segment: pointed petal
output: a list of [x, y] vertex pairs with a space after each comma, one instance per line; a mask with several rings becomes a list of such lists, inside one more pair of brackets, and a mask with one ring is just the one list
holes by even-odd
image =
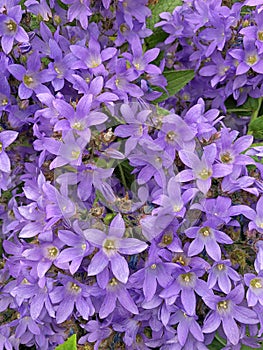
[[129, 275], [129, 269], [128, 264], [124, 257], [123, 257], [117, 253], [110, 258], [110, 259], [112, 271], [114, 275], [119, 281], [123, 283], [127, 283]]
[[66, 298], [62, 300], [59, 305], [56, 314], [56, 320], [58, 324], [63, 322], [67, 320], [68, 317], [72, 314], [74, 306], [74, 299], [72, 298]]
[[104, 318], [105, 318], [110, 314], [111, 314], [114, 309], [115, 309], [116, 305], [116, 303], [117, 297], [115, 293], [111, 292], [112, 293], [107, 293], [101, 306], [99, 312], [99, 317], [103, 319]]
[[123, 307], [129, 311], [134, 314], [139, 314], [138, 309], [133, 300], [126, 289], [123, 287], [118, 290], [118, 296], [117, 296], [120, 303]]
[[91, 276], [99, 274], [100, 272], [104, 270], [104, 268], [108, 265], [109, 261], [109, 260], [105, 254], [101, 251], [96, 254], [95, 254], [90, 263], [88, 267], [88, 275]]
[[228, 339], [233, 345], [237, 345], [239, 341], [240, 337], [240, 332], [238, 327], [232, 316], [229, 315], [229, 316], [223, 318], [222, 321], [223, 329]]
[[99, 247], [102, 246], [103, 241], [106, 239], [107, 235], [103, 232], [99, 230], [95, 229], [88, 229], [83, 231], [85, 238], [94, 245]]

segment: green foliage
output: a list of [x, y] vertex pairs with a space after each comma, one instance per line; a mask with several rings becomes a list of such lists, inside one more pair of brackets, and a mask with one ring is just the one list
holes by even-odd
[[[187, 83], [193, 79], [195, 74], [193, 70], [187, 70], [175, 71], [171, 70], [169, 71], [165, 71], [164, 70], [163, 75], [167, 80], [168, 84], [166, 88], [168, 93], [164, 92], [162, 96], [155, 100], [154, 103], [159, 103], [163, 101], [172, 96], [181, 90]], [[163, 91], [163, 90], [157, 87], [153, 87], [155, 91]]]
[[62, 344], [58, 346], [57, 346], [55, 350], [77, 350], [77, 343], [76, 334], [74, 334], [69, 338]]
[[63, 9], [66, 10], [68, 9], [68, 6], [61, 1], [62, 0], [57, 0], [58, 5]]
[[250, 122], [249, 128], [250, 134], [251, 134], [257, 139], [263, 139], [263, 116], [261, 116], [257, 118]]
[[131, 184], [135, 181], [135, 176], [132, 174], [130, 173], [132, 172], [134, 168], [130, 165], [128, 160], [124, 160], [123, 162], [119, 163], [117, 167], [115, 168], [114, 173], [119, 180], [126, 189], [130, 189], [131, 188]]

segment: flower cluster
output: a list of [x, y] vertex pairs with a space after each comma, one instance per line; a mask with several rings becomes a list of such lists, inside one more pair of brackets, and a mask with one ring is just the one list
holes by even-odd
[[[2, 257], [0, 261], [0, 349], [19, 349], [23, 346], [44, 350], [54, 349], [72, 334], [76, 332], [79, 349], [175, 350], [206, 349], [218, 336], [226, 349], [239, 349], [242, 344], [256, 348], [262, 339], [263, 327], [263, 187], [262, 146], [254, 144], [245, 124], [240, 131], [232, 129], [217, 108], [231, 95], [242, 105], [248, 94], [254, 98], [262, 96], [262, 1], [252, 0], [226, 7], [216, 0], [185, 1], [171, 13], [162, 13], [159, 25], [168, 34], [164, 46], [148, 47], [152, 32], [147, 26], [151, 12], [146, 0], [48, 0], [0, 0], [1, 71], [0, 76], [0, 209]], [[170, 89], [164, 73], [165, 67], [196, 68], [197, 76], [184, 90], [182, 94], [190, 93], [190, 108], [181, 100], [182, 92], [164, 101], [161, 108], [153, 102]], [[245, 15], [241, 12], [243, 5], [260, 5]], [[213, 108], [205, 99], [213, 98]]]
[[255, 98], [261, 97], [263, 93], [263, 33], [262, 10], [259, 6], [257, 10], [250, 9], [244, 16], [242, 12], [244, 5], [262, 5], [261, 1], [248, 1], [244, 3], [237, 1], [232, 7], [223, 6], [220, 1], [208, 1], [200, 3], [199, 1], [185, 1], [183, 5], [176, 7], [172, 14], [164, 11], [160, 16], [162, 20], [158, 24], [168, 35], [163, 48], [165, 52], [167, 67], [195, 69], [196, 74], [195, 78], [181, 93], [179, 99], [194, 103], [201, 96], [209, 100], [214, 108], [225, 108], [225, 102], [231, 96], [237, 101], [237, 105], [242, 105], [246, 100], [248, 96]]

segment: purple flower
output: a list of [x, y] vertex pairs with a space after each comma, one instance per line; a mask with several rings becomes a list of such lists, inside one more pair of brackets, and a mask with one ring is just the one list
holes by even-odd
[[226, 297], [215, 296], [204, 296], [203, 299], [208, 306], [211, 310], [205, 319], [204, 324], [202, 331], [205, 333], [211, 333], [217, 330], [222, 322], [223, 329], [226, 336], [229, 342], [234, 345], [238, 344], [240, 337], [240, 331], [236, 321], [249, 325], [250, 324], [258, 324], [258, 319], [256, 313], [248, 308], [243, 306], [238, 305], [243, 301], [244, 295], [244, 289], [242, 285], [239, 285], [229, 293]]
[[89, 41], [89, 48], [84, 47], [77, 45], [71, 45], [70, 48], [72, 52], [79, 60], [72, 64], [72, 68], [77, 69], [81, 68], [84, 69], [89, 69], [93, 73], [99, 75], [106, 74], [105, 68], [103, 62], [113, 58], [117, 52], [116, 48], [109, 47], [105, 49], [101, 50], [100, 44], [92, 36]]
[[172, 263], [166, 263], [161, 260], [158, 256], [158, 249], [156, 246], [152, 245], [149, 251], [148, 259], [145, 265], [145, 267], [139, 270], [132, 275], [129, 279], [129, 283], [136, 287], [141, 288], [143, 282], [143, 291], [145, 298], [146, 302], [150, 301], [154, 296], [156, 292], [157, 288], [157, 282], [161, 287], [165, 288], [172, 280], [172, 272], [176, 269], [176, 265]]
[[40, 287], [37, 283], [35, 279], [31, 278], [30, 281], [23, 279], [22, 283], [16, 287], [12, 289], [11, 295], [15, 298], [20, 306], [24, 301], [24, 300], [29, 299], [30, 307], [30, 315], [33, 320], [37, 320], [43, 310], [46, 310], [51, 317], [55, 317], [55, 312], [52, 304], [50, 298], [49, 294], [53, 288], [53, 281], [51, 278], [47, 278], [44, 285]]
[[170, 114], [162, 118], [162, 125], [160, 130], [158, 133], [158, 137], [155, 142], [162, 147], [169, 154], [174, 158], [176, 150], [185, 149], [183, 150], [193, 151], [195, 147], [195, 139], [194, 141], [195, 134], [192, 129], [188, 126], [182, 118], [175, 114]]
[[160, 68], [152, 64], [149, 63], [153, 61], [158, 57], [160, 50], [161, 49], [155, 48], [151, 49], [147, 51], [144, 55], [143, 53], [142, 46], [140, 41], [138, 37], [134, 37], [131, 42], [131, 47], [133, 55], [129, 53], [124, 53], [123, 56], [124, 57], [129, 60], [129, 61], [133, 66], [135, 71], [140, 75], [145, 72], [149, 74], [161, 74], [161, 72]]
[[243, 215], [250, 219], [251, 220], [249, 224], [249, 230], [256, 229], [258, 232], [263, 233], [263, 196], [261, 196], [257, 202], [256, 207], [256, 211], [253, 209], [247, 206], [244, 206]]
[[124, 284], [119, 282], [116, 278], [112, 278], [109, 282], [104, 290], [104, 296], [103, 301], [101, 304], [99, 312], [99, 317], [103, 319], [104, 318], [105, 318], [113, 312], [116, 307], [117, 300], [126, 310], [127, 310], [131, 312], [133, 314], [138, 314], [138, 309], [136, 305], [130, 295], [127, 289]]
[[219, 160], [224, 164], [227, 164], [243, 166], [250, 164], [255, 164], [252, 158], [242, 153], [250, 147], [253, 142], [253, 136], [249, 135], [244, 136], [237, 138], [238, 132], [234, 130], [231, 131], [224, 127], [221, 131], [221, 135], [220, 140], [217, 141], [218, 155]]
[[52, 12], [46, 1], [47, 0], [40, 0], [40, 2], [36, 0], [27, 0], [24, 5], [26, 6], [28, 11], [36, 15], [36, 16], [39, 15], [43, 18], [44, 21], [49, 21], [49, 18], [52, 18]]
[[217, 151], [215, 143], [205, 147], [203, 153], [201, 160], [199, 158], [195, 153], [188, 151], [184, 150], [180, 150], [179, 153], [180, 158], [184, 164], [188, 166], [192, 170], [183, 170], [176, 176], [176, 180], [180, 182], [187, 182], [196, 179], [196, 183], [199, 190], [205, 194], [207, 193], [211, 186], [211, 181], [212, 177], [223, 177], [231, 173], [231, 169], [228, 165], [222, 164], [214, 164], [216, 156]]
[[67, 164], [71, 164], [73, 166], [80, 166], [82, 159], [82, 154], [87, 143], [87, 140], [83, 139], [80, 137], [76, 139], [74, 136], [73, 132], [69, 131], [63, 139], [63, 143], [58, 141], [54, 142], [56, 140], [50, 139], [46, 139], [45, 145], [47, 149], [57, 156], [50, 164], [50, 169], [52, 169], [63, 166]]
[[263, 276], [263, 271], [260, 271], [258, 275], [256, 277], [256, 275], [252, 273], [248, 273], [244, 275], [244, 280], [248, 288], [247, 292], [246, 297], [248, 304], [248, 306], [254, 306], [259, 302], [263, 307], [263, 279], [262, 274]]
[[92, 251], [89, 246], [84, 236], [83, 232], [80, 228], [76, 220], [73, 224], [74, 231], [77, 233], [67, 230], [59, 230], [58, 235], [59, 239], [69, 247], [61, 251], [57, 259], [59, 263], [66, 263], [70, 262], [69, 270], [72, 275], [78, 270], [84, 258], [89, 255]]
[[13, 76], [18, 80], [23, 82], [19, 86], [18, 90], [18, 94], [21, 99], [26, 99], [32, 96], [33, 91], [38, 94], [39, 93], [49, 93], [49, 89], [41, 83], [49, 82], [54, 78], [54, 74], [48, 71], [49, 70], [44, 70], [40, 71], [41, 65], [40, 57], [38, 53], [34, 52], [28, 57], [27, 64], [28, 69], [26, 70], [24, 66], [17, 64], [13, 64], [9, 65], [8, 69]]
[[75, 56], [74, 55], [70, 53], [66, 55], [63, 55], [63, 52], [56, 41], [52, 39], [49, 40], [50, 52], [50, 57], [55, 60], [53, 61], [55, 62], [50, 62], [48, 66], [49, 69], [55, 77], [53, 78], [51, 82], [53, 87], [55, 91], [61, 90], [64, 86], [64, 79], [71, 80], [72, 80], [72, 75], [73, 71], [71, 68], [72, 64], [77, 60]]
[[111, 203], [117, 200], [111, 187], [106, 180], [112, 176], [114, 168], [102, 169], [91, 163], [84, 166], [78, 167], [78, 173], [73, 172], [69, 173], [65, 173], [59, 176], [56, 180], [59, 184], [67, 184], [69, 185], [78, 184], [77, 195], [83, 202], [89, 199], [93, 192], [94, 189], [100, 191], [104, 198]]
[[240, 281], [240, 277], [238, 273], [231, 267], [231, 265], [230, 261], [226, 260], [222, 261], [219, 261], [213, 264], [212, 268], [209, 272], [207, 283], [209, 288], [214, 288], [217, 284], [220, 289], [220, 290], [226, 294], [230, 293], [232, 285], [231, 281], [235, 282]]
[[248, 72], [250, 68], [255, 72], [258, 73], [263, 74], [263, 62], [262, 58], [258, 53], [257, 49], [254, 42], [252, 41], [244, 41], [244, 50], [240, 49], [234, 49], [230, 50], [229, 54], [238, 61], [238, 65], [236, 71], [236, 75], [240, 75]]
[[23, 251], [22, 256], [28, 261], [29, 261], [32, 267], [32, 273], [39, 277], [43, 283], [43, 278], [52, 265], [53, 263], [57, 266], [66, 267], [66, 265], [60, 264], [57, 259], [62, 245], [58, 239], [57, 242], [42, 243], [41, 246], [36, 246], [32, 245], [32, 247]]
[[127, 69], [126, 62], [127, 61], [123, 58], [119, 59], [114, 59], [112, 65], [109, 65], [109, 67], [115, 74], [106, 82], [105, 87], [109, 89], [114, 93], [120, 97], [120, 99], [124, 99], [125, 102], [128, 102], [128, 95], [138, 98], [144, 95], [142, 88], [131, 82], [136, 79], [137, 75], [135, 75], [132, 69]]
[[125, 21], [129, 26], [131, 29], [133, 26], [133, 16], [141, 23], [145, 23], [145, 19], [151, 15], [151, 13], [150, 9], [146, 6], [147, 2], [147, 0], [140, 0], [136, 1], [136, 3], [132, 0], [126, 0], [119, 3], [120, 9], [123, 12]]
[[9, 130], [5, 130], [7, 131], [2, 131], [0, 134], [0, 170], [4, 172], [9, 173], [11, 170], [11, 165], [10, 160], [5, 150], [9, 145], [15, 141], [18, 135], [18, 132]]
[[263, 22], [262, 15], [259, 13], [255, 13], [254, 17], [255, 25], [253, 25], [243, 28], [240, 30], [240, 34], [244, 35], [244, 40], [250, 41], [253, 40], [255, 41], [255, 44], [258, 49], [258, 53], [261, 54], [263, 53]]
[[103, 323], [102, 321], [102, 323], [97, 320], [90, 320], [90, 321], [85, 324], [86, 325], [81, 325], [88, 333], [80, 338], [78, 342], [80, 344], [86, 344], [88, 340], [88, 342], [96, 342], [94, 345], [94, 350], [99, 350], [99, 344], [100, 344], [102, 340], [109, 338], [112, 332], [111, 328], [109, 328], [107, 322]]
[[58, 304], [56, 308], [56, 319], [57, 323], [61, 323], [67, 320], [73, 312], [75, 306], [81, 316], [87, 321], [94, 313], [95, 309], [91, 301], [90, 297], [93, 291], [93, 287], [83, 284], [68, 276], [59, 275], [59, 280], [63, 286], [56, 286], [50, 294], [50, 298], [53, 304]]
[[78, 19], [83, 29], [87, 29], [88, 25], [88, 17], [92, 15], [92, 12], [89, 7], [90, 0], [62, 0], [63, 3], [70, 5], [68, 10], [67, 15], [69, 22], [71, 22], [75, 19]]
[[161, 215], [166, 214], [171, 214], [177, 217], [184, 217], [186, 210], [185, 206], [190, 200], [194, 198], [198, 190], [194, 188], [191, 188], [185, 191], [181, 195], [181, 185], [177, 182], [175, 177], [171, 177], [168, 183], [167, 188], [167, 195], [163, 194], [161, 196], [152, 202], [161, 206], [160, 208], [154, 209], [153, 214], [156, 212]]
[[57, 99], [53, 101], [53, 105], [57, 111], [61, 115], [61, 119], [55, 124], [54, 129], [56, 131], [61, 130], [66, 131], [74, 131], [74, 133], [80, 136], [83, 141], [90, 142], [91, 133], [90, 126], [102, 124], [108, 119], [107, 115], [101, 112], [91, 111], [92, 95], [85, 95], [80, 98], [77, 104], [75, 110], [72, 105], [68, 103], [61, 99]]
[[232, 216], [238, 215], [242, 214], [243, 210], [247, 208], [242, 205], [232, 205], [231, 199], [227, 197], [218, 196], [217, 198], [211, 198], [207, 199], [207, 198], [201, 200], [200, 203], [194, 203], [191, 207], [191, 209], [196, 209], [200, 210], [206, 214], [206, 218], [216, 226], [222, 224], [226, 224], [230, 222]]
[[88, 269], [89, 276], [96, 275], [103, 271], [107, 267], [110, 262], [113, 275], [121, 282], [125, 283], [128, 281], [129, 273], [129, 268], [126, 259], [118, 253], [130, 255], [139, 253], [143, 251], [147, 248], [147, 244], [135, 238], [122, 238], [125, 231], [125, 224], [120, 214], [118, 214], [112, 221], [110, 225], [108, 234], [96, 229], [88, 229], [83, 231], [86, 238], [91, 244], [100, 249], [92, 259]]
[[168, 304], [173, 304], [180, 294], [181, 302], [186, 313], [191, 316], [195, 315], [196, 311], [196, 297], [195, 293], [201, 296], [209, 292], [206, 282], [198, 278], [202, 276], [205, 273], [199, 269], [191, 269], [188, 267], [183, 268], [178, 268], [178, 271], [176, 273], [177, 276], [175, 280], [160, 293], [160, 297], [167, 299]]
[[184, 312], [181, 310], [177, 310], [171, 317], [169, 321], [169, 325], [173, 325], [177, 324], [177, 334], [178, 340], [181, 346], [185, 346], [188, 338], [191, 334], [197, 341], [204, 342], [204, 336], [202, 332], [201, 328], [197, 321], [196, 322], [197, 318], [196, 316], [189, 316]]
[[15, 6], [8, 10], [8, 15], [2, 14], [0, 16], [0, 35], [2, 36], [1, 40], [1, 44], [4, 52], [8, 55], [11, 51], [13, 46], [14, 40], [15, 40], [21, 43], [28, 42], [29, 38], [26, 32], [25, 31], [19, 24], [22, 18], [22, 15], [21, 6]]
[[73, 82], [73, 87], [80, 93], [93, 96], [92, 102], [92, 106], [99, 106], [102, 102], [106, 103], [119, 100], [117, 95], [110, 92], [102, 92], [106, 89], [104, 87], [105, 83], [104, 80], [102, 76], [95, 77], [95, 78], [91, 80], [87, 74], [87, 78], [81, 76], [76, 74], [72, 74]]
[[220, 82], [224, 81], [226, 78], [233, 64], [233, 58], [229, 57], [228, 55], [226, 59], [223, 59], [222, 55], [221, 53], [216, 51], [212, 56], [210, 62], [200, 69], [199, 73], [202, 77], [203, 76], [211, 77], [211, 86], [214, 87]]
[[214, 227], [214, 223], [211, 221], [207, 221], [202, 224], [202, 227], [196, 226], [189, 228], [185, 231], [186, 236], [190, 238], [194, 238], [189, 247], [188, 252], [189, 256], [193, 256], [198, 254], [205, 248], [208, 255], [215, 261], [219, 261], [221, 258], [221, 250], [219, 245], [217, 242], [225, 244], [232, 244], [233, 242], [229, 236], [223, 232], [218, 230]]
[[139, 108], [136, 104], [130, 106], [126, 103], [121, 105], [120, 110], [122, 115], [121, 122], [123, 118], [125, 124], [121, 125], [118, 125], [114, 131], [114, 134], [123, 138], [128, 138], [125, 144], [125, 155], [128, 156], [135, 148], [138, 144], [142, 144], [145, 139], [151, 140], [150, 135], [149, 137], [148, 130], [149, 126], [148, 117], [151, 113], [151, 109], [136, 110]]

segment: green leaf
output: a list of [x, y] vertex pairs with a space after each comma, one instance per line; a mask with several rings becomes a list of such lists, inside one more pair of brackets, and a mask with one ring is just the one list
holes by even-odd
[[158, 1], [149, 5], [150, 10], [152, 11], [152, 15], [147, 20], [147, 27], [153, 31], [153, 34], [149, 37], [145, 39], [145, 42], [148, 49], [151, 48], [155, 47], [158, 43], [162, 42], [166, 41], [165, 40], [168, 36], [168, 34], [164, 32], [161, 28], [154, 28], [155, 24], [159, 22], [160, 20], [159, 14], [163, 12], [171, 12], [176, 8], [174, 7], [179, 6], [183, 3], [182, 2], [181, 0], [156, 0]]
[[[172, 71], [165, 71], [164, 70], [163, 75], [167, 80], [168, 85], [166, 87], [168, 94], [165, 91], [162, 96], [152, 102], [157, 103], [158, 103], [163, 101], [172, 96], [178, 92], [190, 81], [194, 78], [195, 74], [193, 70], [188, 70], [174, 71], [170, 70]], [[162, 89], [158, 87], [157, 87], [152, 88], [156, 91], [163, 91]]]
[[77, 350], [77, 343], [76, 334], [74, 334], [69, 338], [62, 344], [56, 347], [55, 350]]
[[208, 347], [210, 350], [221, 350], [223, 346], [219, 341], [215, 339]]
[[232, 100], [228, 100], [226, 104], [227, 110], [230, 113], [236, 113], [237, 115], [244, 116], [250, 115], [257, 110], [260, 106], [260, 99], [256, 99], [249, 97], [245, 103], [243, 105], [236, 107], [235, 103], [236, 102]]
[[61, 1], [62, 0], [57, 0], [58, 5], [63, 9], [66, 10], [68, 9], [68, 6]]
[[145, 43], [148, 50], [149, 49], [156, 47], [158, 43], [163, 42], [165, 41], [168, 36], [169, 35], [160, 28], [155, 28], [155, 31], [154, 29], [153, 34], [145, 39]]
[[257, 139], [263, 139], [263, 116], [261, 116], [250, 122], [249, 127], [250, 134], [251, 134]]

